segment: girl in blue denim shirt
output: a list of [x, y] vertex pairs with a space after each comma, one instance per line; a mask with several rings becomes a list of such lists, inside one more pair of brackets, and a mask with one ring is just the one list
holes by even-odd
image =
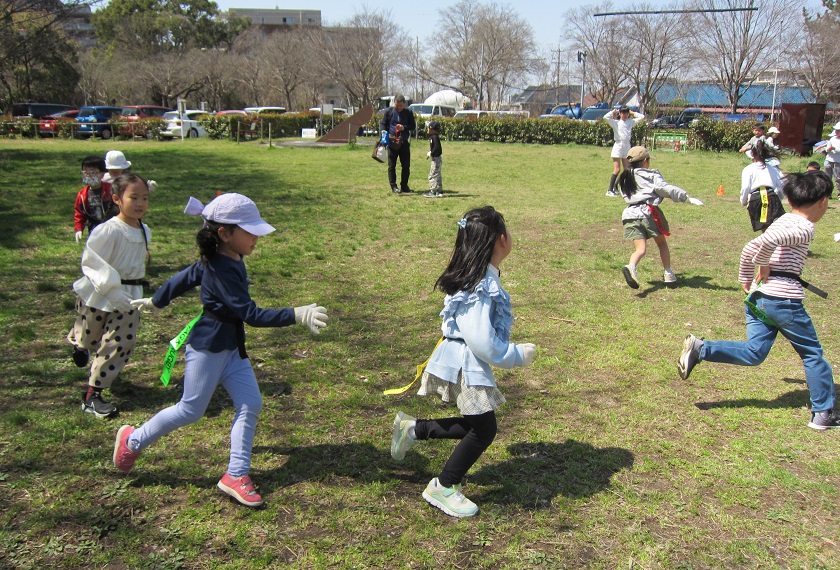
[[478, 507], [460, 492], [464, 475], [493, 441], [497, 431], [495, 411], [506, 400], [496, 386], [491, 366], [508, 368], [529, 366], [535, 357], [535, 344], [515, 344], [509, 341], [513, 319], [509, 294], [501, 287], [499, 266], [512, 249], [512, 241], [501, 214], [488, 206], [467, 212], [460, 221], [454, 250], [447, 268], [435, 283], [435, 287], [446, 294], [442, 313], [442, 339], [428, 361], [419, 391], [420, 395], [439, 394], [444, 402], [455, 402], [462, 416], [427, 420], [415, 419], [400, 411], [394, 419], [391, 454], [399, 462], [417, 441], [431, 439], [455, 439], [460, 440], [439, 475], [431, 480], [423, 493], [424, 499], [453, 517], [469, 517], [478, 513]]

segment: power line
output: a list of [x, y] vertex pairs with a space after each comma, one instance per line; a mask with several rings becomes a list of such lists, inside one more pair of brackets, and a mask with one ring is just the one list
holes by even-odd
[[593, 17], [632, 15], [649, 15], [672, 14], [699, 13], [741, 12], [742, 11], [756, 11], [759, 9], [751, 4], [749, 7], [741, 8], [725, 8], [703, 9], [691, 9], [669, 10], [637, 11], [613, 12], [594, 13]]

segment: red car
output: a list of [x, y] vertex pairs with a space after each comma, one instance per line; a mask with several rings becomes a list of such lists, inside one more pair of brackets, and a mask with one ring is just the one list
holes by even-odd
[[64, 120], [70, 121], [76, 118], [79, 112], [78, 110], [69, 110], [56, 113], [42, 118], [39, 122], [38, 129], [40, 136], [56, 136], [58, 133], [58, 122]]
[[124, 121], [128, 124], [120, 128], [119, 134], [125, 136], [144, 136], [149, 137], [154, 135], [141, 127], [135, 127], [132, 122], [142, 119], [162, 119], [163, 114], [173, 110], [167, 107], [148, 105], [132, 105], [123, 108], [119, 118], [120, 121]]

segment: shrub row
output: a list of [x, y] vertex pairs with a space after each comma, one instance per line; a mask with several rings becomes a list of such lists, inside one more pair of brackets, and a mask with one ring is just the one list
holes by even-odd
[[304, 128], [315, 128], [318, 115], [310, 113], [287, 113], [283, 114], [237, 115], [209, 115], [199, 119], [199, 123], [205, 128], [210, 138], [217, 139], [229, 138], [233, 140], [263, 138], [298, 137]]
[[[560, 118], [543, 119], [493, 118], [472, 119], [438, 118], [443, 139], [453, 141], [476, 141], [510, 143], [553, 144], [574, 143], [584, 145], [607, 146], [612, 145], [613, 135], [610, 125], [602, 120], [592, 123]], [[298, 137], [303, 129], [316, 127], [318, 115], [309, 113], [284, 114], [240, 115], [207, 115], [198, 121], [206, 130], [211, 139], [247, 140], [261, 138]], [[668, 132], [688, 133], [688, 147], [716, 151], [737, 151], [751, 136], [753, 123], [716, 121], [702, 116], [692, 128]], [[145, 119], [133, 123], [117, 120], [110, 121], [114, 135], [119, 138], [131, 138], [135, 136], [158, 138], [166, 123], [158, 119]], [[27, 119], [14, 121], [11, 117], [0, 117], [0, 136], [38, 136], [37, 120]], [[79, 124], [75, 120], [59, 119], [56, 136], [69, 138], [74, 136]], [[643, 144], [650, 139], [653, 131], [645, 121], [633, 129], [633, 144]], [[426, 119], [417, 117], [418, 138], [427, 138]], [[378, 118], [374, 117], [366, 127], [369, 132], [378, 133]]]

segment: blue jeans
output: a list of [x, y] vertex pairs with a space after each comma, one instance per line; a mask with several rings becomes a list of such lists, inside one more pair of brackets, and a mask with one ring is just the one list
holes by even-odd
[[831, 366], [823, 357], [823, 352], [810, 317], [804, 307], [802, 301], [757, 295], [756, 304], [779, 328], [767, 325], [753, 315], [745, 305], [747, 341], [704, 341], [699, 357], [701, 361], [719, 362], [744, 366], [756, 366], [765, 360], [779, 332], [788, 340], [802, 359], [813, 412], [819, 412], [834, 409], [835, 388]]
[[251, 454], [257, 421], [262, 405], [261, 394], [250, 361], [240, 357], [237, 348], [216, 353], [193, 349], [187, 344], [183, 397], [178, 403], [159, 412], [150, 420], [133, 432], [128, 441], [128, 446], [135, 451], [141, 450], [178, 428], [191, 424], [202, 418], [218, 385], [222, 385], [233, 400], [235, 411], [231, 433], [229, 465], [227, 471], [233, 478], [250, 474]]

